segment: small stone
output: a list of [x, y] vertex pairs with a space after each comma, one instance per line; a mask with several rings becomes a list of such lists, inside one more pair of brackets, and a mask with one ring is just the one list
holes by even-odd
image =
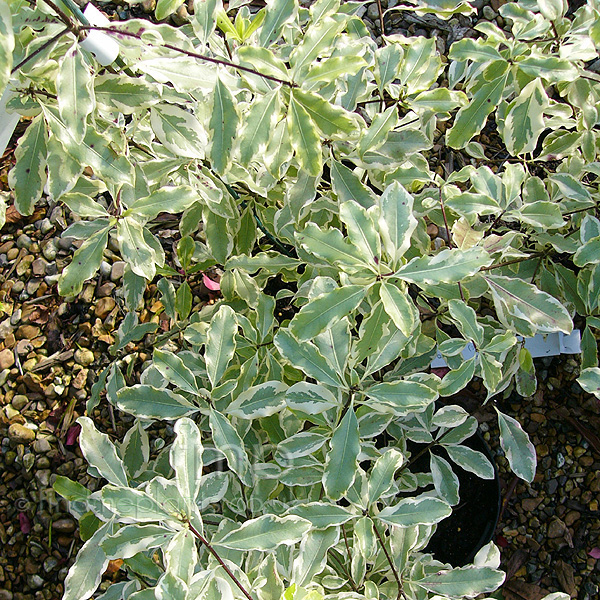
[[142, 5], [142, 10], [147, 14], [153, 13], [156, 7], [156, 0], [143, 0]]
[[571, 526], [577, 521], [580, 519], [581, 515], [579, 512], [575, 511], [569, 511], [564, 518], [564, 521], [566, 525], [570, 527]]
[[21, 326], [16, 330], [15, 335], [17, 339], [25, 339], [30, 340], [36, 337], [40, 334], [40, 328], [32, 325], [27, 324]]
[[114, 299], [110, 297], [107, 297], [99, 299], [95, 308], [95, 314], [98, 318], [102, 319], [106, 318], [115, 307], [116, 303]]
[[367, 17], [373, 21], [378, 23], [379, 17], [379, 11], [377, 3], [372, 3], [368, 6], [367, 13]]
[[112, 265], [110, 277], [111, 281], [115, 282], [119, 281], [123, 277], [126, 264], [124, 261], [117, 261]]
[[111, 265], [107, 262], [103, 260], [100, 265], [99, 271], [103, 278], [109, 278], [111, 273]]
[[538, 498], [527, 498], [522, 501], [522, 507], [525, 512], [531, 512], [535, 511], [542, 501], [544, 499], [540, 497]]
[[175, 25], [179, 27], [184, 25], [190, 21], [190, 16], [186, 6], [184, 2], [171, 16], [171, 19]]
[[14, 408], [19, 411], [25, 407], [28, 404], [29, 400], [27, 396], [20, 394], [16, 394], [13, 398], [11, 403]]
[[39, 469], [35, 474], [35, 478], [38, 484], [38, 489], [45, 489], [49, 487], [49, 484], [51, 473], [50, 469]]
[[94, 362], [95, 358], [94, 354], [91, 350], [84, 348], [80, 348], [75, 351], [74, 356], [75, 362], [85, 367], [90, 366]]
[[52, 571], [58, 564], [58, 560], [53, 556], [49, 556], [44, 562], [43, 564], [43, 568], [46, 573], [48, 573]]
[[10, 590], [4, 589], [0, 589], [0, 600], [13, 600], [14, 597], [12, 592]]
[[51, 239], [49, 242], [45, 244], [42, 248], [42, 253], [45, 259], [49, 261], [55, 260], [57, 252], [57, 248]]
[[96, 296], [100, 298], [102, 297], [106, 297], [111, 295], [116, 286], [115, 283], [109, 281], [99, 286]]
[[21, 234], [17, 239], [16, 244], [18, 249], [19, 248], [23, 248], [28, 249], [30, 248], [32, 243], [32, 239], [27, 235], [25, 234]]
[[48, 452], [51, 450], [51, 446], [49, 442], [46, 438], [36, 439], [33, 443], [33, 450], [38, 454], [43, 454]]
[[16, 268], [16, 274], [20, 277], [28, 273], [35, 258], [33, 255], [25, 255], [19, 262]]
[[31, 429], [25, 426], [18, 423], [14, 423], [9, 426], [8, 432], [8, 436], [10, 440], [17, 443], [26, 444], [30, 444], [35, 438], [35, 432]]
[[48, 218], [45, 218], [41, 221], [40, 226], [40, 232], [44, 235], [48, 234], [53, 228], [53, 226], [51, 222]]
[[27, 583], [31, 589], [41, 589], [44, 584], [45, 583], [43, 578], [36, 574], [27, 577]]
[[67, 237], [63, 237], [58, 240], [58, 247], [59, 249], [68, 250], [71, 248], [76, 240], [76, 238], [69, 236], [65, 236]]
[[76, 528], [76, 524], [72, 519], [66, 518], [62, 518], [52, 523], [52, 529], [58, 533], [64, 534], [66, 533], [70, 533], [74, 532]]
[[36, 463], [36, 467], [39, 469], [49, 469], [50, 467], [50, 461], [46, 456], [42, 456], [37, 459]]
[[556, 479], [552, 479], [547, 482], [547, 487], [548, 493], [553, 496], [556, 492], [558, 488], [558, 482]]
[[547, 445], [545, 444], [541, 444], [537, 445], [536, 450], [538, 457], [544, 457], [548, 455], [549, 453], [549, 449]]
[[12, 350], [6, 348], [0, 352], [0, 370], [8, 369], [14, 365], [15, 361], [14, 354]]
[[48, 264], [47, 261], [42, 258], [38, 258], [33, 261], [32, 266], [32, 270], [34, 275], [38, 277], [43, 277], [46, 273], [46, 268]]
[[555, 539], [563, 536], [566, 530], [565, 523], [559, 519], [555, 519], [549, 524], [548, 528], [547, 535], [549, 539]]
[[487, 5], [485, 6], [484, 6], [482, 10], [483, 16], [486, 20], [491, 21], [495, 19], [498, 16], [491, 6]]

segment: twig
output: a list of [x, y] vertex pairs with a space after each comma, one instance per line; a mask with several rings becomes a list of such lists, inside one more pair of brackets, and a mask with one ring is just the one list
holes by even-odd
[[377, 0], [377, 2], [379, 17], [381, 32], [382, 36], [385, 35], [385, 29], [383, 11], [382, 7], [381, 0]]
[[[447, 239], [449, 248], [456, 247], [452, 239], [450, 230], [445, 209], [445, 205], [443, 199], [442, 189], [440, 185], [439, 190], [439, 200], [442, 214], [446, 231]], [[463, 302], [467, 302], [460, 282], [458, 282], [458, 287], [461, 298]], [[451, 172], [452, 168], [452, 153], [451, 156], [451, 164], [448, 170]]]
[[378, 539], [382, 549], [389, 564], [393, 574], [398, 586], [398, 590], [397, 599], [398, 600], [403, 596], [403, 585], [396, 568], [394, 563], [387, 549], [381, 533], [376, 525], [375, 521], [372, 521], [374, 531]]
[[46, 49], [53, 44], [65, 34], [70, 31], [69, 28], [66, 27], [47, 41], [41, 46], [34, 51], [29, 55], [22, 60], [15, 66], [11, 70], [11, 75], [17, 71], [28, 62], [34, 58]]
[[82, 26], [81, 30], [93, 30], [111, 34], [117, 36], [130, 37], [142, 41], [146, 44], [162, 47], [178, 52], [187, 56], [215, 64], [230, 67], [240, 71], [247, 72], [289, 87], [294, 88], [299, 87], [296, 83], [265, 74], [255, 69], [224, 60], [211, 57], [198, 53], [180, 48], [171, 44], [166, 43], [162, 44], [154, 44], [147, 40], [142, 40], [142, 37], [138, 34], [117, 29], [112, 27], [90, 26]]
[[199, 540], [213, 556], [218, 562], [239, 589], [248, 600], [255, 600], [246, 589], [229, 568], [223, 560], [206, 539], [193, 527], [191, 523], [188, 523], [190, 530]]
[[536, 258], [544, 256], [547, 252], [539, 251], [541, 252], [536, 252], [526, 257], [519, 258], [498, 263], [485, 267], [481, 267], [479, 271], [488, 271], [506, 266], [523, 262]]

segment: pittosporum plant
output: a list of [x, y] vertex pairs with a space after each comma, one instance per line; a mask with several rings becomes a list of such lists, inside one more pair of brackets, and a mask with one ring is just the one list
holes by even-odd
[[[566, 0], [525, 0], [500, 7], [508, 29], [480, 22], [475, 38], [456, 40], [443, 60], [433, 39], [388, 35], [378, 47], [358, 15], [361, 3], [319, 0], [306, 9], [295, 0], [272, 0], [256, 14], [238, 0], [233, 21], [218, 0], [195, 0], [191, 23], [179, 28], [134, 19], [105, 28], [86, 25], [63, 3], [0, 0], [0, 86], [8, 95], [7, 108], [29, 119], [10, 177], [16, 209], [29, 215], [42, 197], [67, 206], [78, 218], [64, 234], [83, 241], [58, 283], [60, 293], [73, 297], [98, 269], [110, 238], [115, 240], [127, 265], [122, 294], [127, 311], [111, 353], [116, 360], [100, 375], [81, 422], [81, 448], [92, 473], [107, 483], [94, 493], [62, 477], [55, 488], [70, 501], [87, 540], [65, 582], [65, 600], [91, 598], [110, 559], [122, 558], [125, 577], [102, 594], [104, 599], [189, 599], [317, 600], [324, 598], [435, 600], [491, 593], [503, 582], [496, 546], [486, 545], [468, 567], [452, 568], [425, 551], [432, 532], [460, 501], [459, 468], [489, 479], [495, 474], [488, 458], [463, 443], [476, 431], [477, 421], [457, 404], [435, 401], [455, 395], [477, 376], [483, 383], [486, 403], [513, 390], [526, 397], [535, 392], [535, 367], [522, 339], [538, 333], [572, 332], [574, 317], [583, 328], [580, 385], [596, 395], [600, 386], [595, 330], [599, 327], [600, 221], [597, 217], [599, 77], [586, 69], [600, 45], [600, 2], [592, 0], [568, 17]], [[154, 354], [136, 383], [122, 369], [129, 342], [154, 334], [155, 324], [139, 322], [146, 284], [155, 279], [172, 331], [154, 339]], [[518, 422], [498, 411], [501, 445], [515, 474], [532, 482], [536, 452]], [[137, 419], [120, 445], [97, 430], [91, 418], [105, 388], [107, 402]], [[188, 279], [214, 267], [222, 268], [220, 301], [195, 307]], [[120, 59], [104, 68], [78, 43], [95, 29], [119, 43]], [[442, 18], [474, 12], [468, 2], [419, 1], [398, 9], [432, 12]], [[180, 234], [173, 257], [164, 252], [157, 218], [162, 212], [177, 215]], [[172, 421], [176, 439], [153, 454], [146, 428], [154, 420]], [[430, 468], [417, 472], [410, 443], [426, 444]], [[431, 360], [439, 350], [451, 369], [443, 379], [430, 371]], [[178, 4], [161, 2], [162, 12]]]

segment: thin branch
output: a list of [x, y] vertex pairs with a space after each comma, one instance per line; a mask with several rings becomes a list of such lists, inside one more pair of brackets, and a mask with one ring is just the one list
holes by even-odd
[[519, 258], [498, 263], [485, 267], [481, 267], [479, 271], [488, 271], [523, 262], [546, 255], [546, 252], [537, 252], [525, 257]]
[[71, 30], [67, 27], [66, 27], [47, 41], [15, 66], [11, 69], [11, 75], [13, 74], [26, 64], [28, 62], [34, 58], [53, 44], [64, 35]]
[[247, 67], [228, 61], [211, 57], [198, 53], [180, 48], [171, 44], [166, 43], [162, 44], [154, 44], [146, 40], [142, 40], [141, 35], [111, 27], [89, 26], [83, 26], [81, 30], [94, 30], [118, 36], [130, 37], [142, 41], [147, 44], [166, 48], [197, 59], [216, 64], [230, 67], [240, 71], [247, 72], [289, 87], [294, 88], [299, 86], [295, 83], [265, 74], [253, 68]]
[[189, 523], [188, 524], [190, 530], [208, 550], [218, 562], [239, 589], [248, 600], [255, 600], [246, 589], [229, 568], [223, 560], [206, 539]]
[[335, 554], [331, 553], [330, 556], [335, 559], [336, 563], [348, 579], [349, 582], [354, 591], [358, 593], [359, 590], [350, 573], [346, 567], [341, 561]]
[[403, 587], [402, 582], [399, 575], [394, 563], [386, 547], [385, 542], [374, 520], [372, 522], [374, 531], [378, 539], [382, 549], [389, 564], [393, 574], [398, 586], [398, 591], [397, 600], [399, 600], [403, 595]]
[[[442, 189], [440, 185], [439, 190], [439, 200], [443, 218], [446, 231], [447, 239], [449, 248], [456, 247], [452, 239], [450, 230], [445, 209], [445, 205], [443, 199]], [[467, 302], [460, 282], [458, 282], [458, 287], [461, 298], [463, 302]], [[450, 166], [448, 170], [451, 172], [452, 170], [452, 166]], [[452, 153], [451, 156], [451, 165], [452, 165]]]
[[379, 17], [381, 32], [382, 36], [385, 35], [385, 31], [384, 18], [381, 0], [377, 0], [377, 2]]
[[59, 19], [63, 22], [70, 32], [72, 32], [79, 40], [80, 29], [65, 12], [54, 3], [53, 0], [43, 0], [43, 2], [53, 9], [57, 15]]

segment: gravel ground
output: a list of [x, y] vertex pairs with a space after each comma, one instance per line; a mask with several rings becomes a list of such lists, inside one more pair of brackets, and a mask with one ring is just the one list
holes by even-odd
[[[0, 600], [60, 599], [65, 575], [81, 543], [76, 525], [51, 487], [56, 475], [66, 475], [95, 490], [98, 482], [89, 476], [77, 444], [78, 427], [73, 422], [83, 411], [95, 377], [109, 360], [107, 349], [124, 314], [118, 288], [124, 266], [114, 246], [110, 246], [98, 277], [87, 284], [77, 298], [61, 299], [56, 292], [57, 277], [77, 246], [75, 240], [60, 237], [72, 217], [60, 207], [42, 206], [30, 217], [22, 217], [10, 208], [0, 240]], [[519, 419], [532, 438], [538, 453], [538, 475], [530, 486], [509, 474], [503, 455], [497, 458], [503, 485], [503, 510], [496, 534], [508, 575], [504, 590], [505, 600], [537, 600], [550, 591], [565, 591], [578, 600], [597, 599], [600, 580], [600, 510], [600, 440], [596, 436], [600, 423], [600, 405], [574, 382], [579, 367], [573, 358], [545, 359], [537, 365], [541, 381], [537, 394], [529, 399], [511, 398], [503, 402], [500, 409]], [[452, 41], [473, 34], [473, 26], [480, 20], [494, 20], [501, 28], [506, 25], [496, 11], [502, 2], [474, 1], [479, 13], [472, 18], [462, 16], [448, 21], [396, 12], [388, 14], [385, 31], [436, 38], [439, 50], [444, 53]], [[103, 401], [93, 418], [116, 439], [121, 439], [131, 421], [127, 415], [112, 415]], [[152, 11], [152, 0], [147, 0], [137, 8], [98, 3], [115, 18], [124, 19]], [[0, 161], [0, 190], [7, 190], [7, 174], [13, 163], [14, 142], [23, 132], [22, 127]], [[164, 328], [150, 285], [141, 322], [153, 320]], [[364, 17], [375, 38], [381, 35], [378, 6], [365, 3]], [[481, 412], [482, 427], [493, 449], [497, 451], [497, 434], [491, 412]], [[111, 563], [104, 586], [117, 575], [119, 563]], [[136, 348], [139, 365], [150, 355], [144, 347]], [[161, 426], [156, 429], [157, 436], [169, 436], [170, 430]], [[187, 17], [183, 8], [175, 18], [179, 23]], [[165, 243], [174, 232], [164, 230]], [[470, 391], [477, 394], [477, 383]]]

